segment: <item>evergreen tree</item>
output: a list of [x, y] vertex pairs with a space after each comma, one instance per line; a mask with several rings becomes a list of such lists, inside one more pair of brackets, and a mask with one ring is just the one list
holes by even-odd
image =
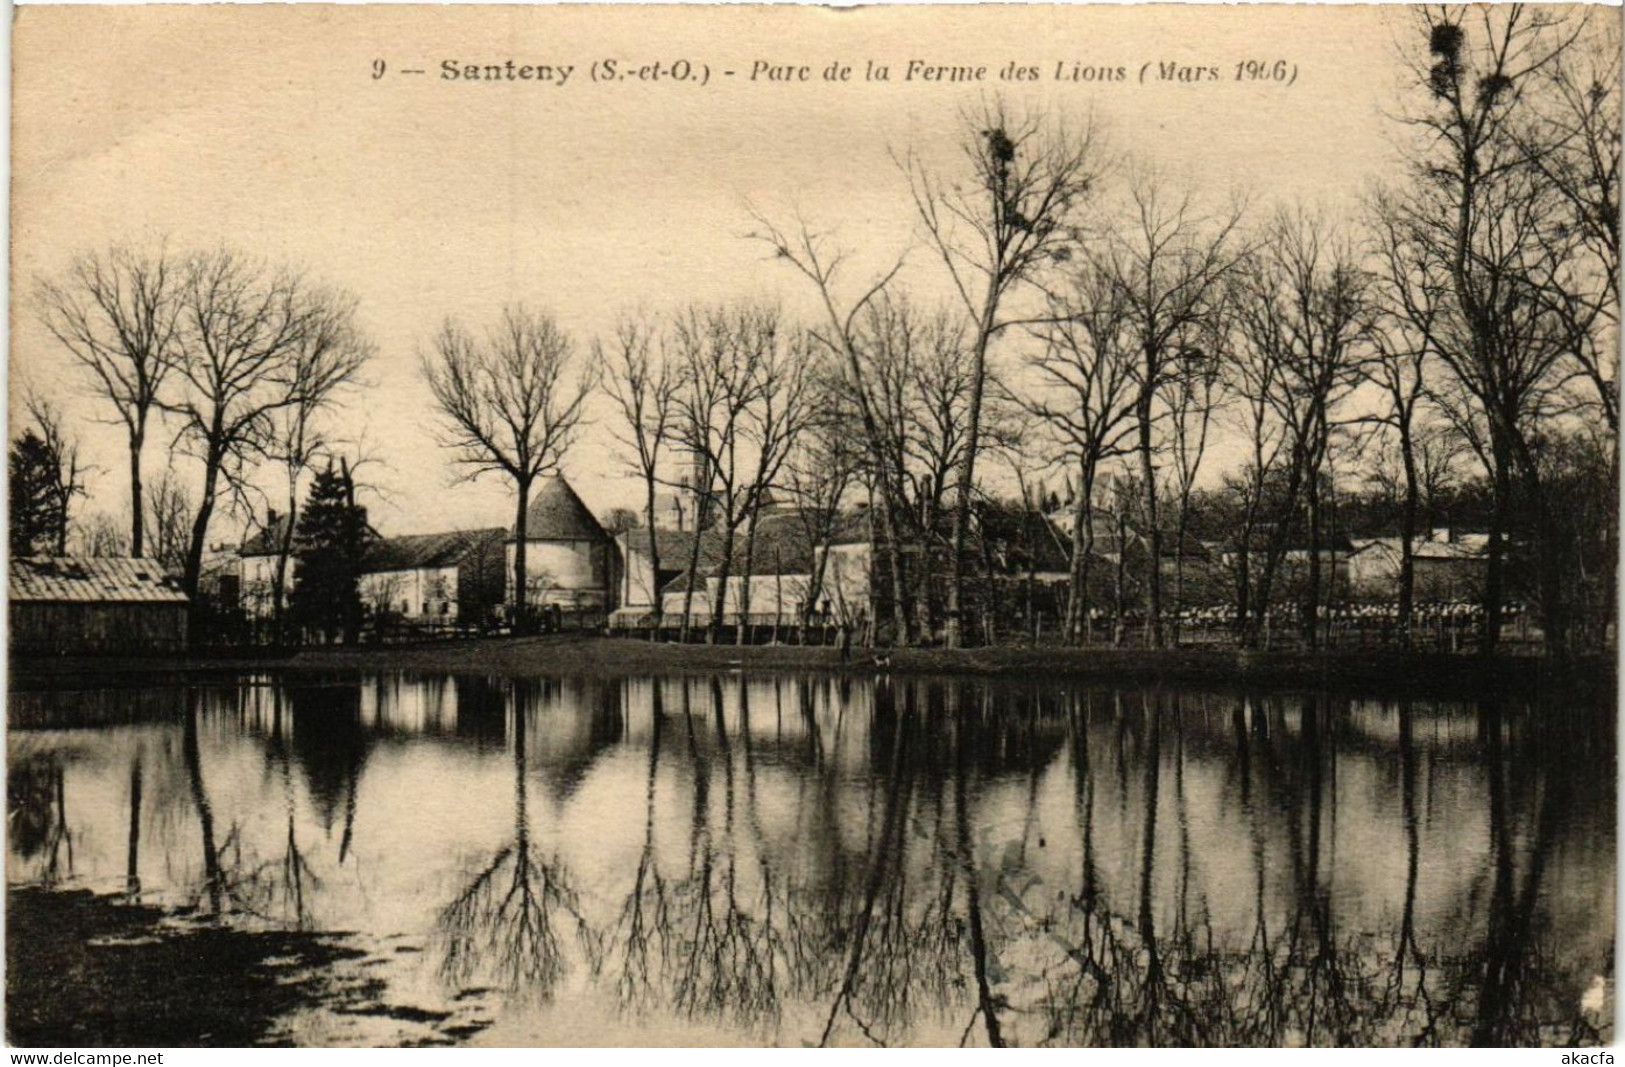
[[10, 529], [9, 538], [12, 557], [54, 554], [61, 540], [66, 517], [57, 488], [58, 471], [55, 458], [47, 442], [31, 428], [12, 442], [9, 458]]
[[292, 621], [298, 626], [321, 633], [330, 643], [341, 635], [354, 642], [361, 619], [359, 579], [368, 533], [366, 510], [355, 505], [353, 481], [347, 470], [335, 470], [330, 463], [327, 469], [316, 474], [297, 528], [295, 582], [290, 603]]

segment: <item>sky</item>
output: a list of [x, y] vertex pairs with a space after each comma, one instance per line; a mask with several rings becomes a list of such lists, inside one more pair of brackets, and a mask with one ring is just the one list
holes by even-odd
[[[1239, 191], [1261, 212], [1280, 200], [1344, 212], [1390, 164], [1393, 150], [1383, 112], [1399, 99], [1403, 8], [1195, 6], [868, 8], [389, 8], [256, 6], [19, 8], [14, 28], [11, 396], [26, 383], [64, 405], [94, 467], [86, 509], [123, 515], [128, 505], [124, 435], [36, 316], [33, 279], [60, 274], [75, 253], [123, 242], [203, 249], [224, 243], [354, 292], [376, 356], [334, 420], [383, 462], [371, 469], [373, 525], [390, 534], [511, 523], [511, 489], [498, 479], [459, 482], [418, 367], [424, 345], [447, 315], [479, 327], [512, 301], [554, 313], [585, 360], [620, 310], [746, 299], [777, 301], [793, 316], [813, 313], [807, 284], [748, 238], [752, 208], [787, 222], [799, 216], [853, 252], [842, 285], [853, 294], [880, 265], [907, 251], [911, 286], [930, 297], [945, 283], [919, 236], [896, 152], [914, 151], [935, 171], [953, 172], [961, 113], [993, 97], [1102, 127], [1113, 145], [1217, 202]], [[610, 411], [600, 404], [563, 469], [594, 510], [635, 503], [638, 483], [616, 456]], [[711, 71], [709, 84], [590, 79], [593, 61], [614, 58], [622, 70], [683, 59]], [[574, 68], [566, 82], [445, 80], [441, 65], [505, 63]], [[979, 84], [903, 79], [910, 63], [987, 67]], [[168, 462], [196, 482], [198, 463], [170, 453], [170, 433], [153, 433], [145, 460], [150, 483]], [[1236, 81], [1236, 65], [1251, 60], [1296, 68], [1293, 84]], [[1126, 69], [1124, 82], [1055, 81], [1074, 65]], [[1215, 68], [1215, 81], [1158, 81], [1161, 64]], [[809, 82], [750, 79], [758, 65], [809, 68]], [[1008, 64], [1038, 68], [1039, 81], [1015, 83], [997, 77]], [[241, 520], [218, 517], [211, 541], [235, 539]], [[863, 81], [868, 60], [890, 67], [890, 82]], [[849, 82], [822, 79], [832, 61], [853, 67]]]

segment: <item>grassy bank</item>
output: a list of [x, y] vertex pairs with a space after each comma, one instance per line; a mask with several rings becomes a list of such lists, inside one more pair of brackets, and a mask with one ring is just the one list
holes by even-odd
[[1613, 700], [1613, 660], [1594, 656], [1557, 667], [1536, 659], [1373, 651], [1316, 653], [1177, 650], [1035, 648], [853, 650], [851, 661], [843, 663], [836, 649], [821, 647], [676, 645], [577, 634], [381, 647], [304, 649], [290, 654], [230, 655], [184, 657], [12, 659], [10, 684], [13, 689], [153, 683], [248, 671], [319, 675], [386, 670], [437, 672], [491, 672], [599, 677], [714, 670], [815, 670], [867, 675], [876, 673], [1084, 680], [1357, 690], [1364, 692], [1456, 696], [1531, 695], [1541, 691]]

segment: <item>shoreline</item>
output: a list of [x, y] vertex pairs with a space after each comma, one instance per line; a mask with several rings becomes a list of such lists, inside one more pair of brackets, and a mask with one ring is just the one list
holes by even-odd
[[652, 673], [705, 673], [719, 671], [811, 671], [855, 676], [928, 674], [943, 677], [1044, 679], [1139, 684], [1176, 683], [1235, 688], [1309, 688], [1370, 694], [1468, 697], [1560, 695], [1615, 699], [1615, 663], [1608, 655], [1591, 655], [1555, 665], [1539, 658], [1502, 656], [1487, 661], [1475, 655], [1389, 651], [1270, 652], [1233, 650], [993, 647], [952, 651], [940, 649], [854, 649], [850, 663], [842, 664], [836, 648], [816, 646], [748, 646], [658, 643], [621, 638], [569, 634], [352, 648], [308, 648], [289, 653], [136, 657], [10, 657], [8, 690], [60, 689], [71, 680], [77, 689], [146, 684], [179, 684], [213, 675], [258, 672], [291, 676], [326, 675], [395, 670], [451, 673], [492, 672], [613, 678]]

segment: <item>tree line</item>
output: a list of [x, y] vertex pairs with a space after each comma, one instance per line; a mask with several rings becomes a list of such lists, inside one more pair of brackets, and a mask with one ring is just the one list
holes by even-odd
[[[978, 528], [1000, 486], [1015, 482], [1021, 512], [1066, 510], [1064, 638], [1088, 640], [1093, 566], [1134, 567], [1146, 645], [1177, 642], [1189, 542], [1200, 534], [1221, 545], [1230, 623], [1243, 644], [1257, 644], [1282, 598], [1289, 556], [1300, 554], [1309, 573], [1294, 589], [1304, 644], [1322, 645], [1332, 564], [1323, 558], [1353, 499], [1382, 497], [1399, 549], [1397, 640], [1408, 643], [1416, 613], [1416, 547], [1429, 511], [1448, 488], [1485, 498], [1482, 647], [1495, 650], [1509, 602], [1531, 601], [1552, 654], [1614, 610], [1618, 309], [1619, 28], [1614, 22], [1534, 6], [1416, 8], [1402, 16], [1408, 82], [1388, 122], [1399, 162], [1349, 211], [1212, 196], [1112, 147], [1101, 127], [992, 100], [962, 116], [958, 166], [940, 171], [915, 150], [894, 153], [918, 239], [907, 251], [848, 246], [810, 223], [753, 211], [750, 239], [813, 312], [798, 320], [765, 300], [624, 311], [607, 334], [581, 345], [554, 315], [516, 303], [483, 328], [452, 317], [420, 348], [421, 371], [441, 416], [441, 440], [465, 475], [505, 477], [515, 488], [514, 590], [528, 590], [525, 527], [531, 487], [559, 469], [584, 430], [594, 397], [606, 397], [624, 468], [640, 480], [643, 539], [655, 573], [679, 563], [691, 574], [678, 630], [690, 637], [702, 541], [686, 542], [687, 560], [661, 561], [659, 506], [671, 489], [689, 490], [692, 527], [712, 531], [720, 589], [741, 576], [739, 613], [746, 616], [763, 509], [789, 499], [809, 545], [827, 544], [843, 516], [864, 501], [892, 641], [962, 646], [988, 639], [979, 615], [991, 562]], [[119, 250], [83, 258], [37, 291], [42, 316], [128, 432], [132, 507], [128, 548], [141, 556], [151, 531], [140, 460], [151, 414], [162, 413], [204, 473], [180, 570], [194, 593], [210, 515], [265, 462], [282, 466], [293, 516], [301, 477], [335, 446], [326, 417], [372, 353], [355, 322], [355, 298], [227, 251], [186, 257]], [[33, 442], [13, 444], [13, 491], [39, 495], [61, 551], [67, 510], [83, 476], [38, 417]], [[827, 555], [816, 557], [803, 625], [824, 585]], [[720, 640], [727, 597], [715, 598], [704, 636]], [[32, 490], [19, 468], [57, 471]], [[1116, 553], [1099, 552], [1100, 531], [1115, 532]]]

